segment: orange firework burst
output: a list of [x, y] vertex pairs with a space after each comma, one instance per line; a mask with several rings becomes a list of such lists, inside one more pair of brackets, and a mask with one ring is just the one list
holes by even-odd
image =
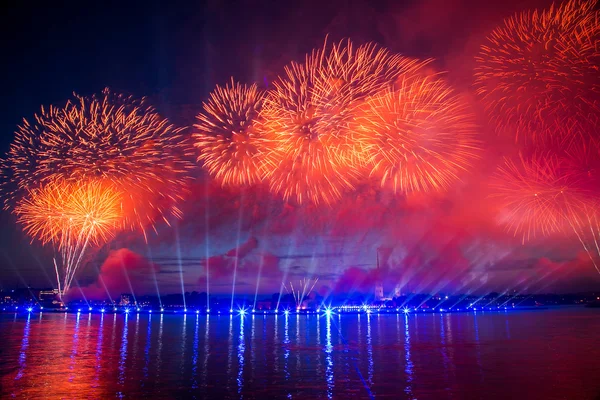
[[464, 173], [473, 160], [477, 158], [480, 148], [474, 116], [465, 103], [439, 76], [425, 77], [415, 74], [406, 76], [396, 84], [396, 88], [383, 91], [367, 100], [352, 125], [361, 155], [370, 169], [370, 175], [380, 180], [382, 186], [390, 186], [394, 192], [402, 192], [406, 193], [418, 191], [443, 190], [447, 188], [459, 179], [459, 174]]
[[103, 244], [113, 236], [122, 219], [121, 208], [121, 193], [115, 190], [112, 185], [99, 182], [83, 182], [73, 183], [62, 180], [55, 180], [47, 184], [32, 190], [18, 203], [14, 211], [27, 234], [45, 244], [49, 242], [53, 243], [60, 252], [62, 264], [62, 280], [59, 273], [58, 260], [54, 260], [59, 290], [63, 293], [67, 291], [88, 247]]
[[580, 187], [577, 176], [567, 173], [563, 161], [552, 155], [546, 154], [537, 154], [528, 159], [521, 157], [518, 163], [511, 160], [506, 160], [505, 165], [499, 168], [495, 181], [492, 186], [496, 191], [495, 197], [501, 200], [504, 212], [503, 221], [509, 231], [513, 231], [515, 235], [521, 234], [524, 243], [540, 234], [545, 236], [556, 233], [569, 233], [581, 225], [587, 210], [591, 209], [592, 204], [588, 193]]
[[25, 120], [16, 133], [15, 139], [10, 148], [4, 171], [17, 187], [9, 196], [9, 201], [17, 199], [22, 192], [57, 179], [78, 182], [96, 179], [109, 180], [125, 194], [122, 200], [124, 225], [133, 228], [153, 224], [155, 218], [169, 212], [179, 216], [180, 212], [175, 204], [181, 199], [188, 179], [187, 171], [193, 164], [186, 159], [191, 153], [179, 129], [173, 127], [142, 100], [111, 93], [107, 88], [101, 95], [88, 98], [78, 97], [61, 108], [51, 106], [37, 114], [33, 123]]
[[198, 123], [194, 126], [197, 131], [193, 136], [195, 140], [194, 145], [201, 150], [197, 160], [202, 162], [212, 177], [225, 186], [240, 186], [256, 184], [262, 180], [259, 166], [260, 148], [256, 143], [260, 138], [255, 126], [256, 119], [263, 103], [264, 93], [258, 90], [256, 85], [247, 86], [236, 83], [232, 79], [231, 84], [224, 87], [217, 86], [215, 90], [211, 93], [209, 101], [203, 104], [204, 112], [197, 116]]
[[299, 203], [330, 204], [338, 200], [344, 191], [352, 188], [359, 177], [359, 160], [356, 156], [355, 144], [349, 127], [357, 107], [364, 99], [393, 84], [402, 72], [420, 68], [425, 63], [394, 55], [383, 49], [378, 49], [372, 45], [365, 45], [354, 49], [351, 41], [336, 43], [328, 52], [327, 45], [307, 56], [304, 64], [292, 63], [285, 68], [285, 76], [274, 83], [275, 89], [268, 94], [262, 111], [260, 128], [263, 132], [271, 150], [263, 160], [263, 169], [272, 191], [282, 195], [285, 200]]
[[600, 26], [599, 15], [595, 8], [596, 0], [570, 0], [557, 7], [553, 5], [545, 11], [526, 11], [506, 19], [503, 24], [491, 33], [476, 60], [475, 80], [477, 92], [481, 95], [490, 118], [499, 129], [508, 129], [515, 132], [517, 137], [530, 135], [533, 141], [540, 136], [555, 134], [553, 127], [562, 123], [567, 119], [581, 119], [598, 110], [598, 96], [600, 89], [597, 77], [600, 64]]

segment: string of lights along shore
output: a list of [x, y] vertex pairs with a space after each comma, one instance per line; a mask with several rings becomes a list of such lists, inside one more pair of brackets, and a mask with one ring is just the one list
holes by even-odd
[[[398, 198], [445, 196], [471, 174], [489, 149], [481, 131], [490, 126], [497, 136], [514, 140], [515, 155], [503, 160], [489, 181], [490, 197], [500, 204], [500, 213], [492, 218], [525, 243], [537, 237], [556, 235], [576, 238], [597, 270], [600, 253], [600, 143], [598, 139], [600, 43], [599, 11], [595, 0], [568, 0], [545, 9], [523, 11], [509, 17], [482, 40], [475, 60], [470, 93], [454, 87], [446, 72], [437, 69], [436, 60], [407, 57], [374, 43], [358, 44], [349, 39], [334, 41], [328, 38], [301, 59], [290, 62], [267, 87], [234, 79], [217, 86], [198, 110], [194, 126], [177, 127], [148, 104], [148, 99], [116, 93], [107, 88], [96, 94], [76, 94], [63, 105], [46, 105], [18, 126], [7, 155], [1, 160], [4, 206], [33, 241], [54, 248], [53, 264], [59, 293], [66, 296], [84, 262], [125, 231], [143, 236], [147, 242], [157, 227], [184, 218], [182, 205], [193, 197], [194, 180], [206, 176], [225, 189], [242, 192], [259, 186], [290, 207], [330, 208], [366, 186]], [[301, 288], [291, 289], [295, 296], [303, 297], [312, 277], [308, 277]]]

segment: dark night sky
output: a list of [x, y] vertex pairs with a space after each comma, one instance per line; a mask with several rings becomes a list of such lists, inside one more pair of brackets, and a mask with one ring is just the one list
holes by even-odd
[[[333, 39], [350, 38], [359, 44], [372, 40], [404, 54], [423, 58], [436, 57], [436, 67], [448, 71], [448, 80], [468, 92], [473, 57], [483, 37], [505, 17], [519, 10], [549, 4], [543, 0], [488, 3], [468, 0], [360, 1], [212, 1], [83, 2], [34, 4], [22, 1], [3, 6], [0, 18], [3, 92], [0, 110], [0, 150], [4, 155], [22, 118], [31, 118], [41, 105], [63, 105], [74, 92], [87, 96], [108, 87], [118, 92], [148, 97], [160, 112], [182, 126], [190, 124], [215, 84], [223, 84], [233, 75], [238, 81], [268, 86], [290, 60], [302, 61], [305, 53], [322, 44], [327, 33]], [[478, 182], [471, 182], [437, 205], [435, 213], [404, 202], [397, 210], [379, 204], [372, 213], [389, 221], [379, 229], [341, 235], [336, 231], [358, 205], [351, 202], [326, 213], [337, 213], [326, 229], [306, 230], [299, 227], [303, 212], [278, 218], [281, 228], [267, 218], [258, 223], [244, 221], [239, 236], [237, 230], [236, 195], [215, 193], [215, 203], [231, 204], [217, 210], [212, 224], [208, 254], [203, 220], [194, 204], [201, 197], [193, 193], [176, 235], [172, 229], [164, 226], [148, 246], [132, 234], [120, 237], [97, 255], [94, 265], [101, 265], [110, 251], [125, 247], [152, 259], [160, 270], [158, 278], [161, 291], [179, 291], [178, 260], [175, 255], [178, 236], [187, 290], [201, 290], [206, 254], [224, 271], [216, 274], [215, 291], [229, 292], [230, 250], [241, 244], [249, 249], [240, 259], [242, 292], [255, 293], [256, 265], [264, 267], [260, 292], [278, 291], [282, 273], [289, 279], [319, 271], [325, 285], [355, 288], [369, 287], [371, 278], [365, 270], [373, 267], [376, 247], [392, 248], [387, 262], [389, 268], [420, 269], [414, 265], [427, 265], [431, 273], [400, 274], [390, 272], [390, 277], [416, 288], [431, 290], [436, 275], [454, 290], [507, 290], [511, 286], [534, 290], [581, 290], [600, 287], [598, 276], [579, 254], [577, 244], [559, 238], [523, 246], [486, 219], [487, 211], [472, 204], [477, 202]], [[2, 212], [0, 223], [0, 289], [20, 284], [50, 285], [50, 250], [28, 240], [15, 225], [13, 217]], [[147, 278], [147, 262], [130, 253], [131, 268]], [[82, 282], [95, 281], [95, 269], [88, 267], [82, 274]], [[102, 273], [111, 273], [110, 256]], [[145, 279], [139, 278], [142, 292]]]

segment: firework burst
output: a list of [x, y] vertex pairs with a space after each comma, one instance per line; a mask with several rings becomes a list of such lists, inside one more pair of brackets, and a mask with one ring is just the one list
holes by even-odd
[[263, 160], [263, 170], [272, 191], [283, 196], [284, 200], [298, 203], [331, 204], [339, 200], [345, 191], [353, 188], [360, 175], [360, 160], [356, 155], [355, 143], [349, 125], [355, 115], [355, 110], [366, 98], [391, 85], [397, 80], [401, 73], [422, 67], [426, 62], [419, 62], [389, 53], [372, 45], [364, 45], [355, 49], [351, 41], [336, 43], [329, 50], [327, 45], [307, 56], [304, 64], [292, 63], [285, 68], [285, 76], [274, 83], [274, 89], [267, 95], [261, 115], [260, 127], [271, 150]]
[[195, 140], [194, 144], [200, 151], [198, 159], [208, 171], [211, 176], [224, 186], [243, 186], [255, 184], [261, 181], [262, 177], [259, 166], [260, 151], [259, 140], [259, 133], [255, 128], [255, 123], [262, 106], [264, 96], [264, 92], [259, 91], [256, 85], [247, 86], [236, 83], [232, 79], [231, 84], [224, 87], [219, 86], [211, 93], [209, 101], [203, 104], [203, 112], [197, 116], [198, 123], [194, 126], [196, 130], [193, 136]]
[[506, 160], [504, 166], [500, 167], [496, 175], [496, 179], [492, 185], [496, 192], [494, 196], [500, 200], [504, 211], [503, 221], [509, 231], [517, 235], [521, 235], [524, 242], [540, 235], [545, 236], [558, 233], [568, 233], [582, 222], [587, 210], [591, 208], [591, 204], [588, 192], [581, 189], [577, 176], [565, 172], [565, 162], [554, 155], [544, 153], [535, 155], [530, 158], [520, 157], [519, 161]]
[[14, 211], [25, 232], [34, 239], [40, 240], [44, 244], [51, 243], [60, 255], [55, 257], [54, 262], [59, 290], [62, 294], [67, 292], [88, 248], [103, 244], [113, 236], [121, 222], [121, 194], [110, 184], [99, 182], [82, 182], [72, 183], [62, 180], [56, 180], [30, 191], [17, 205]]
[[555, 134], [553, 126], [564, 124], [566, 119], [581, 120], [598, 110], [598, 97], [600, 90], [597, 77], [600, 64], [600, 26], [599, 15], [595, 8], [595, 0], [570, 0], [558, 6], [551, 6], [548, 10], [523, 12], [509, 18], [489, 35], [476, 60], [475, 81], [477, 91], [482, 98], [492, 122], [500, 129], [506, 129], [517, 134], [517, 138], [528, 137], [535, 141], [538, 137]]
[[309, 279], [305, 278], [300, 280], [296, 286], [296, 290], [292, 282], [289, 283], [289, 288], [285, 288], [293, 295], [297, 311], [301, 308], [304, 301], [310, 294], [313, 290], [315, 286], [318, 281], [318, 278], [314, 279]]
[[110, 181], [124, 193], [121, 205], [124, 211], [122, 221], [124, 226], [144, 229], [148, 224], [152, 225], [157, 217], [170, 213], [181, 216], [176, 203], [182, 199], [188, 179], [187, 171], [193, 166], [186, 158], [192, 155], [180, 130], [173, 127], [142, 100], [111, 93], [107, 88], [101, 95], [88, 98], [77, 96], [63, 107], [42, 108], [32, 122], [25, 120], [18, 129], [3, 169], [9, 180], [15, 184], [15, 189], [7, 193], [6, 208], [30, 189], [59, 179], [71, 182], [82, 182], [99, 179]]
[[478, 156], [480, 148], [474, 116], [465, 103], [439, 76], [423, 77], [409, 74], [392, 89], [385, 90], [367, 100], [353, 123], [356, 141], [360, 146], [360, 154], [369, 168], [370, 175], [380, 180], [382, 186], [389, 186], [396, 192], [409, 193], [419, 191], [443, 190], [454, 184]]

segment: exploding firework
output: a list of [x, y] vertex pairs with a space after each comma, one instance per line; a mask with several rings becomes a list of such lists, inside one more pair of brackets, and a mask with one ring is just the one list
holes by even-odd
[[297, 311], [301, 308], [304, 301], [310, 294], [313, 291], [314, 287], [318, 281], [318, 278], [314, 279], [309, 279], [305, 278], [300, 280], [297, 286], [297, 289], [294, 289], [293, 283], [290, 282], [288, 291], [293, 295]]
[[520, 157], [519, 161], [506, 160], [504, 166], [500, 167], [492, 185], [496, 192], [494, 196], [501, 201], [504, 212], [503, 221], [509, 231], [517, 235], [522, 235], [523, 242], [540, 235], [545, 236], [558, 233], [567, 233], [581, 222], [585, 211], [591, 204], [587, 193], [580, 189], [577, 179], [572, 175], [565, 173], [564, 162], [554, 155], [544, 153], [535, 155], [530, 158]]
[[111, 93], [107, 88], [101, 95], [88, 98], [78, 96], [61, 108], [52, 106], [36, 114], [33, 123], [25, 120], [18, 129], [4, 166], [4, 172], [16, 188], [7, 195], [6, 207], [32, 188], [60, 179], [72, 182], [100, 179], [111, 181], [124, 195], [122, 201], [124, 227], [145, 229], [148, 224], [153, 225], [157, 217], [170, 213], [181, 216], [176, 204], [181, 199], [188, 181], [187, 171], [193, 166], [187, 157], [192, 156], [180, 130], [173, 127], [142, 100]]
[[446, 189], [456, 182], [478, 156], [480, 148], [474, 116], [465, 103], [439, 76], [422, 77], [408, 74], [402, 81], [396, 84], [396, 88], [385, 90], [367, 100], [352, 125], [354, 129], [356, 141], [360, 146], [360, 153], [370, 171], [370, 175], [381, 182], [382, 187], [389, 186], [396, 192], [409, 193], [419, 191], [442, 190]]
[[503, 24], [491, 33], [476, 59], [475, 82], [492, 122], [501, 130], [505, 129], [516, 134], [517, 139], [527, 137], [533, 140], [555, 133], [555, 126], [564, 124], [566, 120], [581, 120], [598, 111], [598, 98], [600, 87], [597, 77], [600, 64], [600, 26], [599, 15], [595, 8], [596, 0], [570, 0], [557, 7], [553, 5], [545, 11], [526, 11], [506, 19]]
[[[599, 149], [586, 145], [581, 146], [575, 145], [561, 156], [554, 154], [538, 153], [528, 158], [521, 156], [518, 163], [507, 159], [505, 165], [499, 168], [492, 186], [497, 192], [493, 195], [501, 201], [503, 210], [502, 222], [516, 235], [521, 235], [523, 243], [539, 235], [546, 236], [554, 234], [575, 235], [599, 274], [600, 270], [593, 254], [594, 248], [600, 258], [600, 219], [598, 214], [600, 202], [589, 184], [589, 166], [584, 157]], [[575, 162], [573, 157], [579, 157], [579, 161]]]
[[567, 173], [577, 178], [577, 181], [582, 190], [588, 191], [591, 195], [600, 200], [600, 141], [596, 138], [575, 134], [572, 141], [565, 147], [563, 156]]
[[391, 85], [397, 80], [401, 73], [421, 68], [427, 62], [419, 62], [389, 53], [372, 45], [366, 45], [355, 48], [349, 40], [335, 45], [328, 51], [327, 45], [307, 56], [303, 64], [293, 63], [285, 68], [285, 76], [274, 83], [274, 90], [268, 93], [261, 115], [260, 125], [271, 151], [263, 160], [263, 170], [272, 191], [283, 196], [286, 201], [293, 201], [297, 203], [332, 204], [341, 198], [343, 192], [353, 188], [360, 175], [360, 161], [356, 155], [355, 143], [349, 125], [355, 116], [355, 110], [366, 98]]
[[203, 112], [197, 116], [196, 132], [193, 136], [195, 140], [194, 144], [200, 151], [198, 159], [207, 169], [211, 176], [224, 186], [242, 186], [255, 184], [261, 181], [262, 177], [259, 161], [261, 156], [259, 143], [260, 137], [259, 133], [255, 128], [256, 120], [261, 109], [264, 97], [264, 92], [259, 91], [256, 85], [247, 86], [236, 83], [232, 79], [231, 84], [224, 87], [217, 86], [215, 90], [211, 93], [209, 101], [203, 104]]
[[51, 243], [59, 253], [54, 259], [54, 263], [59, 291], [61, 294], [67, 292], [88, 248], [103, 244], [112, 237], [121, 221], [121, 193], [114, 189], [112, 185], [100, 182], [82, 182], [72, 183], [62, 180], [55, 180], [36, 189], [31, 190], [17, 205], [14, 211], [25, 232], [33, 238], [40, 240], [43, 244]]

